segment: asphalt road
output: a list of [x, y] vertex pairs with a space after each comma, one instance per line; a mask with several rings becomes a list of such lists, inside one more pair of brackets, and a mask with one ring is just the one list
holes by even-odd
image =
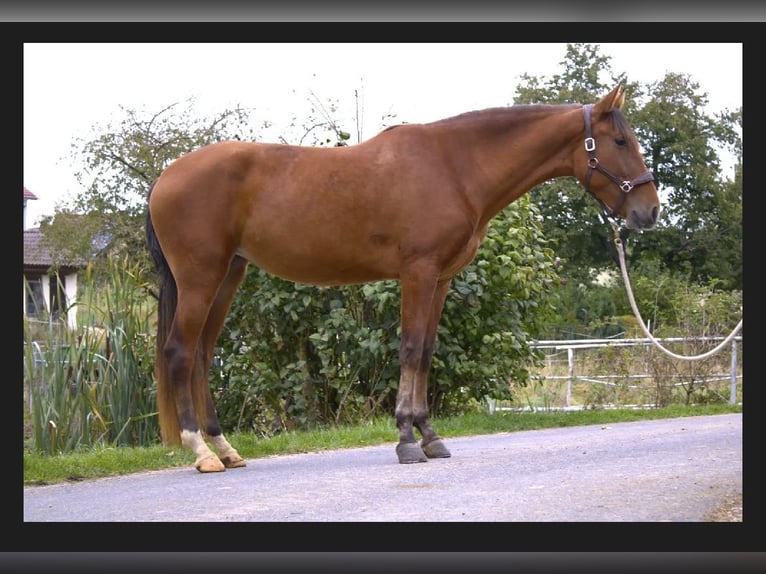
[[[120, 477], [24, 488], [23, 522], [197, 522], [498, 522], [682, 522], [741, 521], [743, 472], [742, 467], [742, 414], [717, 415], [450, 438], [445, 441], [453, 457], [408, 465], [398, 464], [394, 450], [395, 444], [248, 460], [245, 468], [228, 470], [222, 473], [202, 474], [189, 467]], [[724, 507], [730, 518], [719, 518]]]

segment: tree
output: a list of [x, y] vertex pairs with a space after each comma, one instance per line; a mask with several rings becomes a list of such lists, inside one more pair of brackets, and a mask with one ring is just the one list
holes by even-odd
[[[181, 102], [172, 103], [155, 112], [120, 107], [121, 119], [115, 124], [93, 126], [94, 137], [90, 139], [77, 138], [72, 144], [72, 163], [83, 167], [74, 174], [81, 187], [80, 192], [68, 203], [57, 207], [55, 214], [44, 219], [40, 226], [46, 240], [54, 252], [62, 257], [96, 263], [106, 260], [107, 256], [135, 258], [149, 266], [148, 254], [145, 248], [144, 224], [147, 206], [147, 193], [151, 184], [171, 162], [190, 151], [217, 141], [230, 140], [257, 141], [262, 131], [271, 127], [271, 123], [265, 119], [255, 128], [252, 119], [254, 111], [237, 105], [202, 117], [196, 112], [194, 98]], [[333, 100], [321, 101], [312, 92], [308, 116], [298, 125], [295, 116], [278, 139], [284, 143], [323, 145], [345, 145], [351, 135], [339, 128], [333, 118], [337, 105]]]
[[68, 205], [60, 206], [54, 215], [41, 222], [41, 230], [56, 252], [72, 255], [89, 262], [96, 262], [99, 255], [125, 256], [132, 261], [149, 262], [145, 244], [144, 225], [149, 187], [167, 165], [182, 155], [207, 144], [226, 139], [251, 139], [254, 133], [250, 125], [250, 111], [239, 107], [224, 110], [208, 117], [198, 117], [193, 112], [194, 103], [192, 99], [182, 103], [173, 103], [153, 114], [121, 107], [123, 118], [116, 126], [93, 127], [97, 134], [92, 140], [76, 139], [71, 146], [74, 162], [84, 167], [75, 174], [82, 190]]
[[[741, 144], [741, 111], [707, 115], [703, 109], [707, 102], [705, 94], [699, 93], [699, 85], [683, 74], [669, 73], [661, 80], [647, 86], [629, 82], [626, 75], [613, 73], [609, 57], [600, 54], [598, 46], [583, 44], [569, 44], [562, 64], [563, 72], [546, 79], [525, 75], [516, 89], [515, 103], [539, 103], [592, 102], [617, 82], [623, 83], [629, 95], [623, 108], [646, 154], [647, 165], [656, 175], [661, 194], [665, 196], [664, 211], [657, 229], [646, 233], [621, 230], [628, 268], [634, 268], [640, 260], [658, 259], [667, 270], [675, 273], [682, 272], [694, 280], [706, 283], [717, 277], [722, 288], [742, 289]], [[588, 309], [581, 306], [588, 300], [596, 302], [601, 299], [583, 297], [579, 289], [599, 288], [593, 279], [607, 271], [619, 271], [612, 230], [602, 209], [573, 178], [560, 178], [542, 184], [529, 193], [540, 207], [546, 237], [552, 240], [556, 253], [563, 261], [562, 320], [570, 306], [590, 321], [605, 319], [603, 313], [630, 314], [631, 310], [598, 304], [598, 308]], [[739, 163], [734, 181], [723, 179], [718, 151], [728, 147], [738, 155]]]
[[[634, 113], [636, 132], [643, 145], [662, 191], [666, 198], [663, 208], [665, 212], [656, 230], [644, 236], [634, 250], [633, 258], [657, 257], [670, 270], [686, 272], [692, 280], [703, 283], [720, 278], [721, 287], [727, 289], [742, 289], [742, 240], [741, 109], [735, 112], [726, 111], [709, 117], [701, 109], [708, 103], [705, 94], [699, 94], [699, 85], [683, 74], [668, 73], [664, 79], [649, 86], [651, 99]], [[725, 179], [721, 172], [721, 161], [718, 151], [722, 148], [732, 150], [737, 156], [734, 180]]]
[[[557, 254], [564, 263], [562, 271], [568, 280], [576, 284], [591, 282], [595, 270], [608, 266], [610, 261], [617, 261], [612, 240], [612, 231], [600, 205], [588, 194], [574, 177], [551, 179], [530, 191], [530, 195], [541, 211], [546, 236], [553, 242]], [[514, 97], [514, 104], [531, 104], [536, 103], [555, 104], [592, 102], [620, 82], [625, 83], [630, 97], [626, 102], [626, 114], [633, 104], [629, 101], [640, 92], [638, 86], [626, 82], [624, 77], [615, 76], [611, 69], [609, 57], [600, 54], [598, 46], [583, 44], [567, 44], [565, 59], [560, 63], [564, 71], [545, 80], [526, 74], [522, 76]]]

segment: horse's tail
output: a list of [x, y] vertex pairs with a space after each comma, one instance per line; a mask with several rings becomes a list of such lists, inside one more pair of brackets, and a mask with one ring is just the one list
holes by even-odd
[[[146, 224], [146, 234], [147, 246], [159, 276], [158, 319], [155, 360], [155, 376], [157, 380], [157, 402], [159, 426], [163, 444], [180, 444], [180, 425], [176, 411], [175, 403], [174, 388], [169, 378], [167, 362], [164, 349], [171, 327], [177, 304], [177, 286], [164, 254], [157, 239], [149, 209], [147, 209]], [[150, 197], [156, 183], [156, 179], [150, 187], [147, 198]]]

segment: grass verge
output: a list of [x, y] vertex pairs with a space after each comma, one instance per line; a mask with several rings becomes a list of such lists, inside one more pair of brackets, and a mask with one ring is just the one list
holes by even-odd
[[[500, 412], [492, 414], [477, 412], [432, 421], [439, 434], [444, 438], [484, 434], [645, 420], [743, 412], [741, 405], [711, 404], [691, 406], [672, 406], [654, 409], [592, 409], [576, 411]], [[181, 447], [152, 446], [148, 447], [91, 448], [83, 451], [52, 456], [29, 452], [24, 453], [24, 486], [46, 485], [193, 465], [194, 457], [190, 451]], [[385, 444], [396, 445], [397, 433], [393, 418], [384, 418], [363, 425], [302, 432], [287, 432], [267, 439], [244, 433], [228, 436], [229, 440], [245, 459], [255, 459], [270, 456]]]

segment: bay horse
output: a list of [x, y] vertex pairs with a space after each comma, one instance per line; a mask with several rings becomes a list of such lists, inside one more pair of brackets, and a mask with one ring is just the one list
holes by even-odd
[[393, 126], [357, 145], [329, 148], [235, 141], [212, 143], [182, 156], [167, 167], [149, 189], [146, 238], [161, 280], [156, 351], [157, 400], [161, 435], [164, 444], [181, 444], [196, 454], [195, 468], [203, 473], [245, 466], [245, 461], [223, 435], [207, 381], [215, 345], [237, 290], [250, 263], [283, 279], [319, 286], [356, 284], [393, 279], [401, 284], [400, 378], [394, 411], [399, 440], [395, 450], [400, 463], [416, 463], [452, 455], [430, 423], [426, 391], [438, 324], [452, 279], [474, 259], [492, 217], [542, 181], [573, 175], [613, 218], [621, 218], [629, 229], [652, 229], [660, 213], [658, 193], [635, 136], [621, 110], [625, 92], [619, 84], [594, 104], [518, 105], [474, 111], [430, 123]]

